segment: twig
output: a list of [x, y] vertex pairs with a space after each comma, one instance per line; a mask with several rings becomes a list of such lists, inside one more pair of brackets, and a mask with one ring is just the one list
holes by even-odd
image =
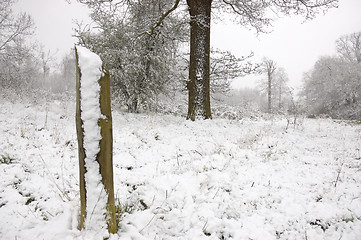
[[215, 198], [217, 195], [219, 191], [219, 188], [218, 188], [215, 194], [212, 199], [216, 199]]
[[[141, 233], [144, 229], [150, 225], [150, 224], [159, 213], [157, 212], [156, 212], [149, 221], [139, 232]], [[162, 208], [162, 207], [167, 200], [168, 196], [168, 192], [166, 189], [166, 197], [164, 201], [162, 203], [158, 208], [158, 209], [161, 208]]]
[[199, 151], [195, 150], [193, 151], [201, 156], [203, 156]]
[[[70, 197], [68, 195], [65, 190], [60, 187], [56, 182], [47, 165], [45, 162], [45, 161], [39, 153], [39, 155], [40, 157], [43, 162], [44, 166], [45, 166], [47, 171], [50, 176], [52, 181], [63, 196], [69, 201], [71, 201]], [[63, 198], [61, 197], [64, 202], [65, 202]]]
[[95, 210], [95, 209], [99, 202], [101, 198], [103, 190], [104, 190], [104, 185], [102, 184], [101, 192], [99, 194], [96, 204], [95, 204], [90, 216], [89, 220], [89, 222], [94, 214]]
[[338, 171], [337, 178], [336, 179], [334, 187], [335, 186], [336, 188], [339, 178], [340, 174], [342, 169], [343, 163], [342, 163], [339, 170]]

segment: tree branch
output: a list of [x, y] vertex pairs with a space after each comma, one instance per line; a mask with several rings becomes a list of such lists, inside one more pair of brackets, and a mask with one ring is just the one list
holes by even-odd
[[136, 38], [138, 38], [146, 34], [149, 36], [152, 36], [154, 33], [157, 27], [159, 27], [167, 16], [177, 8], [179, 4], [180, 0], [176, 0], [172, 8], [170, 9], [161, 16], [158, 20], [156, 24], [152, 27], [150, 31], [147, 31], [143, 32], [136, 36]]
[[166, 17], [178, 7], [180, 0], [176, 0], [172, 8], [170, 9], [161, 16], [157, 22], [152, 28], [150, 34], [150, 35], [154, 35], [153, 34], [156, 28], [160, 26]]

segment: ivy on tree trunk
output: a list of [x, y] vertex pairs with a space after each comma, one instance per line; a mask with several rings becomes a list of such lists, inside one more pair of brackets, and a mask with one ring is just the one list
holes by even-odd
[[188, 104], [188, 110], [187, 119], [194, 120], [198, 118], [204, 119], [208, 119], [212, 118], [210, 104], [210, 32], [211, 6], [212, 0], [187, 0], [190, 16], [190, 28], [191, 32], [190, 41], [190, 54], [189, 77], [187, 83], [187, 87], [189, 95]]

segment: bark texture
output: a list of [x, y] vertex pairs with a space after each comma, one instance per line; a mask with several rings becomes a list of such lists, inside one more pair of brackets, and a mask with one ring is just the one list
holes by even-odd
[[196, 118], [207, 119], [212, 118], [210, 104], [210, 32], [211, 6], [212, 0], [187, 0], [191, 20], [190, 21], [190, 54], [189, 77], [187, 84], [188, 94], [189, 92], [187, 119], [195, 120]]

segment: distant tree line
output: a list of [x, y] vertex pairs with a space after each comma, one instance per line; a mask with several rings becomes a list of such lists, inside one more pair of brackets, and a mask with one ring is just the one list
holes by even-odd
[[[23, 94], [31, 92], [34, 90], [47, 90], [51, 89], [54, 92], [74, 91], [74, 85], [75, 71], [74, 66], [75, 62], [73, 54], [64, 56], [60, 64], [55, 65], [56, 61], [54, 53], [45, 50], [44, 46], [37, 42], [30, 40], [34, 33], [35, 25], [30, 15], [26, 13], [15, 14], [13, 10], [16, 0], [2, 0], [0, 3], [0, 88], [3, 92], [10, 91]], [[51, 73], [51, 68], [55, 68], [58, 70]]]
[[[253, 90], [242, 90], [243, 97], [239, 96], [240, 102], [248, 106], [257, 106], [262, 111], [272, 113], [291, 113], [297, 111], [292, 89], [288, 86], [288, 74], [272, 60], [265, 58], [262, 63], [256, 64], [251, 62], [253, 53], [240, 58], [235, 56], [230, 52], [212, 48], [204, 45], [203, 35], [192, 40], [192, 34], [199, 34], [209, 25], [200, 11], [211, 4], [214, 14], [219, 14], [224, 12], [234, 13], [239, 24], [253, 28], [262, 33], [271, 21], [265, 14], [266, 10], [275, 3], [283, 14], [301, 14], [308, 18], [313, 18], [320, 10], [335, 6], [337, 0], [309, 1], [256, 1], [252, 2], [236, 1], [213, 1], [203, 0], [197, 5], [195, 1], [139, 0], [114, 1], [106, 0], [77, 0], [90, 7], [92, 23], [88, 25], [78, 24], [75, 31], [81, 45], [85, 46], [100, 55], [105, 65], [111, 73], [112, 91], [117, 102], [126, 107], [129, 112], [137, 112], [141, 110], [156, 111], [164, 106], [159, 102], [163, 98], [170, 105], [178, 101], [178, 94], [186, 101], [183, 93], [188, 92], [188, 119], [211, 118], [206, 102], [212, 98], [215, 103], [219, 100], [235, 104], [234, 91], [231, 90], [230, 80], [254, 73], [265, 73], [265, 81], [261, 84], [259, 93]], [[33, 89], [45, 89], [54, 92], [74, 91], [75, 63], [73, 51], [68, 53], [60, 62], [56, 63], [55, 54], [44, 49], [41, 44], [28, 41], [34, 32], [34, 22], [26, 12], [16, 15], [12, 10], [15, 0], [2, 0], [0, 4], [0, 83], [2, 90], [11, 89], [18, 91]], [[338, 56], [325, 56], [319, 59], [312, 70], [304, 74], [304, 88], [300, 96], [300, 102], [310, 115], [326, 115], [336, 118], [359, 119], [361, 115], [360, 110], [360, 78], [361, 72], [360, 32], [340, 37], [336, 43]], [[192, 20], [197, 22], [192, 31]], [[209, 58], [205, 63], [203, 57]]]
[[323, 56], [317, 61], [312, 70], [304, 74], [304, 88], [302, 94], [305, 106], [310, 115], [326, 115], [333, 118], [350, 119], [361, 119], [361, 32], [358, 32], [340, 37], [336, 42], [337, 55], [333, 56]]

